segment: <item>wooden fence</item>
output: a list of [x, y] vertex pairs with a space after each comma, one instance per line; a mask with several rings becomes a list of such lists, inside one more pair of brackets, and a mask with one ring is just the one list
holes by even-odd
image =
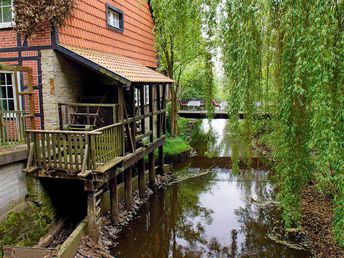
[[0, 146], [5, 146], [19, 144], [24, 144], [26, 139], [25, 128], [26, 128], [25, 113], [21, 111], [0, 111]]

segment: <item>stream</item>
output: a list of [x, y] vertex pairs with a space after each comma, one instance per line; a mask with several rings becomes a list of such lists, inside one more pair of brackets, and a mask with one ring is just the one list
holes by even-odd
[[252, 169], [247, 169], [242, 165], [240, 172], [234, 173], [230, 167], [231, 150], [227, 125], [227, 120], [220, 119], [211, 121], [205, 119], [196, 122], [196, 130], [192, 130], [192, 137], [191, 144], [199, 154], [174, 167], [174, 172], [181, 178], [192, 175], [203, 174], [172, 185], [153, 194], [150, 199], [139, 211], [137, 216], [120, 235], [117, 246], [111, 253], [117, 257], [124, 258], [153, 257], [151, 258], [178, 257], [311, 257], [307, 252], [293, 249], [270, 240], [267, 236], [273, 229], [281, 225], [281, 218], [280, 211], [274, 203], [275, 193], [271, 174], [262, 161], [258, 158], [253, 159]]

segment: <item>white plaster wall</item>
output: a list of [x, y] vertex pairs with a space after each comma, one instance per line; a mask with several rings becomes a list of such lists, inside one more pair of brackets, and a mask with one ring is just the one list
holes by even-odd
[[9, 164], [0, 166], [0, 217], [6, 214], [10, 210], [16, 207], [24, 202], [27, 194], [26, 176], [23, 172], [24, 166], [25, 166], [24, 162], [17, 162]]

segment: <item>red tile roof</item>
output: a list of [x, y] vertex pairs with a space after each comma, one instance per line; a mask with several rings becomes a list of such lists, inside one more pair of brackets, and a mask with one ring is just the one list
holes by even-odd
[[71, 58], [84, 64], [89, 66], [94, 69], [111, 77], [125, 84], [136, 83], [173, 83], [174, 81], [167, 77], [155, 71], [140, 64], [129, 58], [114, 54], [110, 53], [104, 52], [88, 49], [80, 48], [64, 45], [59, 45], [57, 49]]

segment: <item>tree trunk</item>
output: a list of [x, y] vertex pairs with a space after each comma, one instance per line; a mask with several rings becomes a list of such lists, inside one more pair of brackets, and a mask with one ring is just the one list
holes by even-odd
[[173, 85], [171, 89], [171, 136], [174, 137], [175, 137], [178, 133], [177, 127], [178, 129], [177, 122], [177, 115], [178, 117], [177, 110], [177, 95], [175, 90], [175, 86]]

